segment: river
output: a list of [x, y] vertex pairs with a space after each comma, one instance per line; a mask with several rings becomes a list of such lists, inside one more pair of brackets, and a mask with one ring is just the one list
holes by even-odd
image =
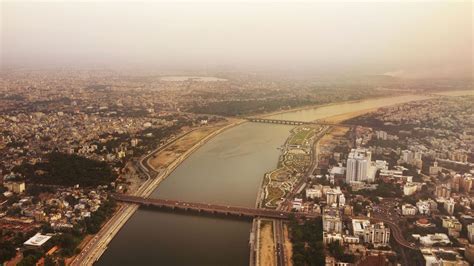
[[[291, 126], [251, 123], [244, 123], [218, 135], [195, 152], [164, 180], [152, 195], [154, 197], [201, 202], [253, 207], [264, 173], [276, 167], [280, 152], [277, 148], [282, 145], [288, 136]], [[107, 250], [96, 265], [148, 265], [152, 264], [167, 265], [248, 265], [249, 255], [248, 241], [251, 224], [250, 220], [243, 220], [177, 213], [167, 213], [154, 210], [139, 209], [125, 225], [110, 244]], [[272, 118], [308, 121], [345, 113], [427, 98], [423, 96], [399, 96], [391, 98], [367, 100], [353, 103], [345, 103], [275, 115]]]
[[[277, 148], [283, 144], [289, 133], [290, 126], [245, 123], [222, 133], [215, 137], [194, 153], [163, 181], [151, 196], [172, 199], [253, 207], [264, 173], [271, 170], [276, 166], [280, 152]], [[239, 220], [196, 215], [169, 213], [140, 209], [126, 224], [110, 244], [108, 249], [97, 263], [99, 265], [148, 265], [154, 263], [165, 265], [248, 265], [249, 253], [248, 241], [251, 224], [250, 220]]]

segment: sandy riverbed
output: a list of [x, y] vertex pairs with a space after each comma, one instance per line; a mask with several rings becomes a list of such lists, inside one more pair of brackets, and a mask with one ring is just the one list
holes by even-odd
[[220, 122], [216, 124], [201, 127], [184, 136], [171, 145], [165, 149], [150, 157], [148, 162], [154, 169], [165, 168], [178, 158], [180, 156], [191, 148], [197, 143], [202, 140], [209, 135], [219, 129], [236, 122], [237, 120], [233, 119], [229, 119], [224, 122]]
[[474, 89], [470, 89], [472, 90], [463, 90], [451, 91], [447, 91], [443, 92], [435, 93], [436, 95], [451, 96], [463, 96], [474, 95]]

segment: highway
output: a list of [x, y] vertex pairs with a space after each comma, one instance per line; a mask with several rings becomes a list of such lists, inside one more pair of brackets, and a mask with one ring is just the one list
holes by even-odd
[[285, 246], [284, 231], [283, 222], [280, 220], [273, 220], [273, 229], [274, 234], [275, 246], [276, 258], [277, 266], [283, 266], [287, 263], [285, 263], [286, 259], [285, 254]]

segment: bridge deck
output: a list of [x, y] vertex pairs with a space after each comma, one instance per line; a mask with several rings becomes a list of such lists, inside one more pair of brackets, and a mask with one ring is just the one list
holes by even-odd
[[[149, 198], [134, 196], [119, 194], [114, 194], [113, 197], [119, 201], [147, 206], [152, 206], [162, 208], [185, 210], [191, 210], [215, 214], [219, 214], [240, 216], [244, 216], [253, 218], [258, 217], [276, 219], [289, 219], [292, 214], [297, 218], [306, 218], [310, 219], [319, 217], [321, 215], [314, 213], [294, 212], [280, 211], [268, 209], [260, 209], [244, 207], [227, 206], [223, 205], [200, 203], [172, 200]], [[372, 217], [368, 219], [372, 222], [383, 222], [390, 227], [392, 236], [397, 243], [406, 248], [417, 250], [418, 248], [404, 238], [402, 231], [393, 221], [382, 217]]]
[[293, 215], [298, 218], [317, 218], [319, 215], [315, 213], [304, 213], [298, 212], [298, 213], [265, 209], [260, 209], [244, 207], [240, 207], [220, 205], [171, 200], [139, 197], [119, 194], [114, 194], [114, 198], [119, 201], [138, 204], [145, 206], [151, 206], [165, 208], [187, 210], [192, 210], [200, 212], [215, 213], [228, 215], [245, 216], [254, 218], [255, 217], [259, 217], [277, 219], [289, 219], [291, 215]]
[[341, 123], [333, 123], [322, 121], [305, 121], [285, 120], [278, 119], [258, 118], [248, 117], [244, 119], [246, 119], [251, 122], [262, 123], [278, 124], [291, 125], [328, 125], [332, 126], [336, 125], [343, 126], [353, 126], [353, 125]]

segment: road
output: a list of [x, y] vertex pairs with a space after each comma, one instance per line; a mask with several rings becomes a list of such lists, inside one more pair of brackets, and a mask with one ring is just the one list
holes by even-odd
[[320, 215], [312, 212], [299, 212], [283, 211], [271, 209], [255, 208], [236, 206], [222, 205], [207, 203], [193, 202], [176, 200], [152, 198], [118, 194], [114, 194], [113, 196], [116, 200], [128, 203], [137, 204], [154, 207], [171, 209], [172, 210], [193, 210], [199, 212], [204, 212], [212, 214], [219, 214], [251, 217], [252, 218], [261, 217], [273, 219], [288, 219], [292, 216], [299, 218], [307, 218], [311, 219], [319, 216]]
[[285, 252], [285, 244], [284, 231], [283, 222], [280, 220], [273, 220], [274, 235], [275, 243], [275, 249], [277, 266], [284, 266], [286, 261]]

